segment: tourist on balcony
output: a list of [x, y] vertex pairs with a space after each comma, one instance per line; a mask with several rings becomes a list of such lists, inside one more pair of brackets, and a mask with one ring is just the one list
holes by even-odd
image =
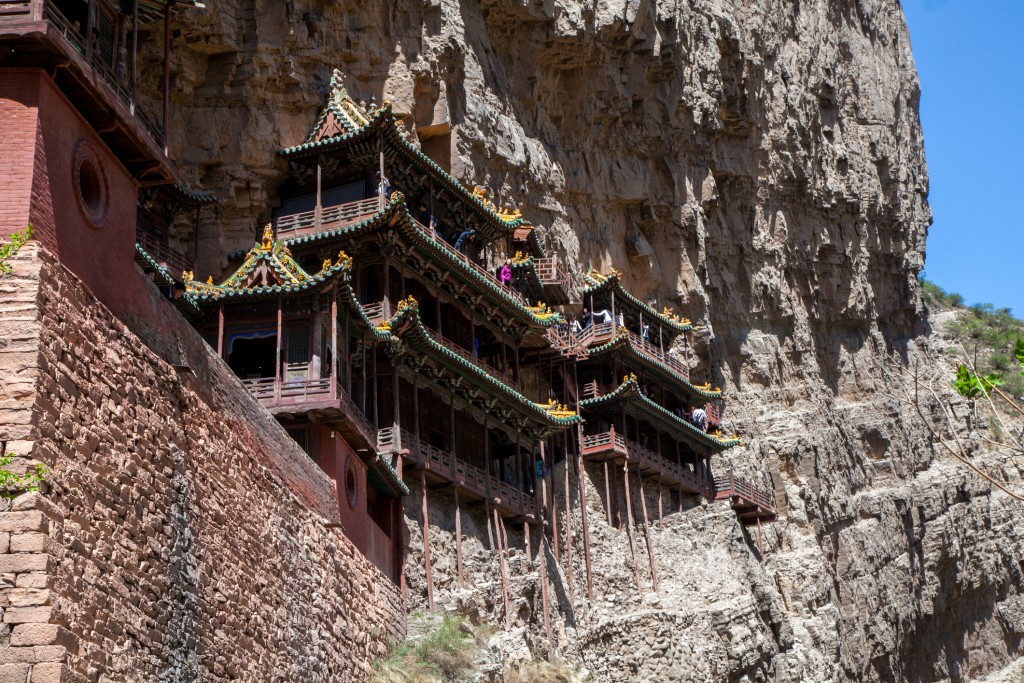
[[650, 341], [649, 337], [650, 325], [646, 323], [641, 323], [641, 336], [644, 341]]
[[391, 195], [393, 189], [388, 178], [379, 171], [377, 171], [376, 176], [378, 183], [378, 196], [382, 197], [386, 202]]
[[466, 228], [459, 233], [455, 239], [453, 246], [456, 250], [464, 253], [464, 248], [467, 242], [468, 238], [475, 234], [475, 230], [471, 228]]
[[507, 258], [501, 267], [499, 273], [499, 279], [502, 284], [507, 287], [511, 287], [512, 277], [512, 263], [511, 259]]
[[695, 406], [691, 409], [689, 421], [695, 426], [699, 428], [702, 431], [706, 432], [708, 423], [707, 418], [707, 414], [703, 408]]

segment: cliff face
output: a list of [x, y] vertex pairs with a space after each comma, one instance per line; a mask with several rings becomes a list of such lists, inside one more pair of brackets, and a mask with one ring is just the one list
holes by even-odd
[[[374, 3], [309, 0], [225, 0], [187, 17], [176, 42], [172, 152], [193, 181], [221, 196], [216, 220], [205, 220], [198, 236], [200, 278], [227, 266], [220, 254], [248, 246], [273, 205], [287, 168], [273, 150], [301, 141], [323, 100], [332, 69], [341, 67], [358, 97], [391, 100], [432, 154], [448, 161], [454, 176], [484, 185], [542, 226], [545, 242], [577, 266], [619, 267], [636, 293], [676, 307], [706, 328], [695, 337], [707, 378], [732, 396], [726, 419], [749, 443], [714, 465], [719, 471], [732, 465], [775, 489], [783, 520], [765, 530], [765, 563], [751, 561], [750, 541], [730, 519], [695, 508], [652, 529], [664, 586], [656, 604], [629, 595], [630, 569], [610, 561], [596, 581], [598, 595], [621, 597], [567, 610], [572, 625], [560, 637], [566, 652], [602, 680], [631, 680], [638, 672], [660, 677], [646, 652], [663, 652], [665, 671], [689, 680], [958, 680], [989, 670], [1021, 650], [1021, 511], [935, 451], [913, 413], [889, 400], [880, 381], [885, 357], [928, 362], [931, 343], [916, 285], [928, 223], [927, 178], [917, 109], [919, 89], [902, 12], [895, 0], [744, 1], [398, 0]], [[595, 555], [628, 554], [622, 534], [603, 527], [595, 506]], [[183, 224], [178, 238], [190, 245], [195, 236]]]

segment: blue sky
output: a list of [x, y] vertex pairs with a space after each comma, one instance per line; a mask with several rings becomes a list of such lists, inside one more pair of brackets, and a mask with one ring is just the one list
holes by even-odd
[[1024, 26], [1024, 0], [902, 0], [922, 89], [921, 112], [930, 182], [929, 200], [935, 217], [927, 239], [926, 277], [946, 290], [962, 293], [967, 303], [987, 302], [1012, 308], [1017, 317], [1024, 317], [1024, 207], [1017, 200], [1024, 195]]

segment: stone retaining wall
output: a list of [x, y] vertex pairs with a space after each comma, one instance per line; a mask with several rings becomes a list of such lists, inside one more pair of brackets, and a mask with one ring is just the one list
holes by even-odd
[[[38, 347], [35, 359], [0, 353], [1, 377], [13, 367], [38, 367], [37, 376], [17, 395], [32, 402], [30, 414], [23, 407], [6, 408], [12, 394], [4, 379], [3, 415], [22, 425], [31, 413], [30, 429], [0, 425], [23, 453], [51, 467], [48, 492], [23, 495], [0, 512], [0, 597], [4, 626], [0, 649], [0, 681], [302, 680], [311, 681], [362, 680], [372, 662], [405, 628], [400, 592], [340, 533], [333, 485], [185, 323], [159, 332], [178, 343], [154, 353], [144, 341], [92, 297], [71, 274], [41, 250], [30, 261], [36, 264], [38, 291], [29, 296], [30, 281], [14, 280], [18, 304], [38, 300], [38, 315], [23, 310], [27, 322], [37, 321]], [[133, 330], [156, 330], [151, 321], [130, 320]], [[125, 287], [147, 288], [140, 271]]]

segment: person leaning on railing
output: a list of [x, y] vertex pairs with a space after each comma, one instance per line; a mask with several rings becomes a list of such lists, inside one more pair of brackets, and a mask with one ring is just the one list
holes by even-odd
[[708, 423], [707, 415], [704, 409], [695, 405], [690, 411], [689, 421], [695, 426], [699, 428], [701, 431], [706, 432]]

